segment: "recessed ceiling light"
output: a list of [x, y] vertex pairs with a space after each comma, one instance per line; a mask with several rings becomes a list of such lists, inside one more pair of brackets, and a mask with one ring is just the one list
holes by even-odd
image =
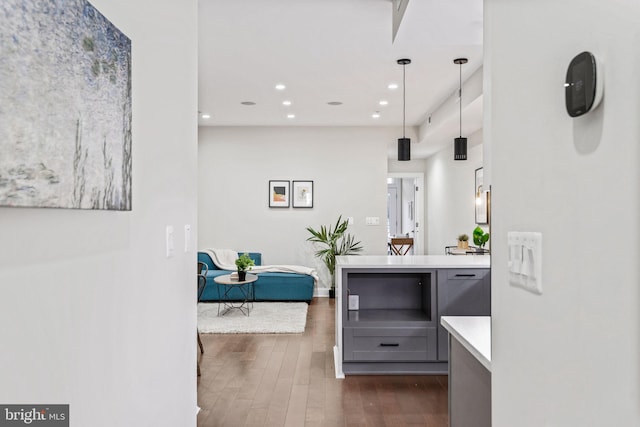
[[201, 117], [203, 119], [209, 119], [211, 116], [208, 114], [202, 114]]
[[288, 119], [292, 119], [296, 117], [295, 114], [288, 114], [287, 117]]
[[379, 105], [384, 106], [388, 105], [388, 101], [384, 100], [380, 100], [382, 101], [379, 101]]
[[275, 87], [276, 90], [283, 90], [287, 87], [283, 84], [277, 84]]
[[398, 88], [399, 87], [397, 83], [391, 83], [388, 85], [388, 89], [394, 90]]
[[289, 106], [293, 103], [291, 101], [287, 100], [286, 100], [281, 103], [285, 106]]
[[326, 104], [333, 106], [338, 106], [343, 104], [342, 102], [338, 101], [331, 101]]
[[372, 118], [376, 119], [380, 118], [380, 116], [379, 112], [376, 112], [372, 114]]
[[241, 104], [247, 106], [251, 106], [256, 105], [256, 102], [250, 101], [245, 101], [241, 102]]

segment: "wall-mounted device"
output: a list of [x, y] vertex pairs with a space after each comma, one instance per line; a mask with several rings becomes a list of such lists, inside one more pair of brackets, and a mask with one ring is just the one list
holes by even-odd
[[602, 99], [604, 81], [601, 64], [591, 52], [585, 51], [574, 57], [568, 66], [565, 83], [565, 95], [566, 107], [568, 114], [572, 117], [578, 117], [596, 108]]

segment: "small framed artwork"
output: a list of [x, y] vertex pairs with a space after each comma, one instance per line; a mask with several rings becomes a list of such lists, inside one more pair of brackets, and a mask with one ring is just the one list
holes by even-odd
[[488, 213], [487, 192], [484, 187], [483, 178], [483, 168], [479, 168], [475, 170], [475, 222], [478, 224], [488, 224]]
[[293, 181], [293, 186], [292, 190], [293, 196], [293, 201], [292, 206], [295, 208], [313, 208], [313, 181]]
[[288, 208], [290, 205], [290, 180], [283, 181], [269, 180], [269, 207], [274, 208]]

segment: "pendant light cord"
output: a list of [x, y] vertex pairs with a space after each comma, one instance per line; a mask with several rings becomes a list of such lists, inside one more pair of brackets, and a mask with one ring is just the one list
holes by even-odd
[[405, 138], [405, 127], [406, 111], [405, 113], [406, 107], [406, 85], [405, 78], [406, 80], [405, 74], [406, 68], [406, 64], [403, 64], [403, 138]]
[[459, 119], [460, 123], [459, 128], [460, 134], [460, 138], [462, 138], [461, 132], [462, 120], [462, 84], [461, 75], [462, 63], [460, 63], [459, 66], [460, 71], [459, 88], [459, 111], [460, 109]]

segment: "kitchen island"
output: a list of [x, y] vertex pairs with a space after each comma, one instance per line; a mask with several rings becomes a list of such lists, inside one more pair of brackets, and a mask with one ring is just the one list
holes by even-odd
[[447, 332], [440, 323], [441, 316], [490, 316], [490, 255], [471, 255], [466, 256], [347, 256], [337, 257], [336, 270], [336, 328], [334, 353], [336, 372], [338, 379], [350, 374], [447, 374], [449, 353]]
[[487, 316], [442, 316], [441, 323], [450, 334], [449, 347], [450, 358], [449, 363], [449, 427], [463, 427], [467, 426], [482, 427], [491, 427], [491, 318]]

